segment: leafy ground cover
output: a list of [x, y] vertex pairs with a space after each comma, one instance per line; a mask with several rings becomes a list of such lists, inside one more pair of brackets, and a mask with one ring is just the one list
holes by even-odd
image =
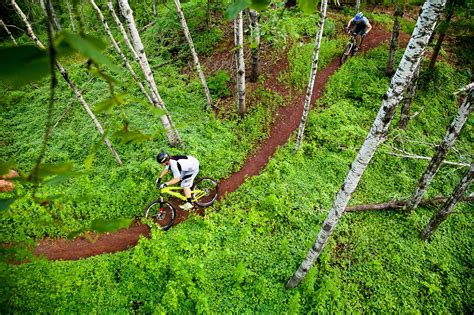
[[[388, 83], [383, 72], [388, 48], [384, 47], [351, 59], [330, 80], [324, 97], [316, 110], [311, 113], [302, 152], [294, 155], [292, 142], [280, 149], [261, 175], [250, 179], [226, 200], [206, 213], [205, 217], [195, 216], [166, 233], [154, 229], [151, 239], [142, 239], [138, 246], [128, 251], [110, 255], [103, 255], [80, 261], [56, 262], [34, 259], [31, 263], [18, 266], [0, 264], [2, 281], [0, 304], [3, 309], [15, 312], [121, 312], [218, 313], [225, 312], [296, 313], [355, 312], [472, 313], [472, 254], [472, 216], [468, 215], [469, 205], [460, 205], [455, 214], [443, 224], [430, 243], [419, 241], [418, 234], [435, 209], [420, 209], [410, 216], [395, 212], [347, 214], [337, 228], [336, 232], [317, 263], [301, 286], [294, 290], [284, 290], [284, 284], [297, 267], [312, 242], [345, 175], [375, 116]], [[403, 160], [384, 153], [402, 142], [413, 153], [429, 155], [434, 151], [431, 145], [440, 141], [456, 110], [456, 100], [450, 93], [467, 82], [466, 76], [445, 64], [439, 64], [433, 83], [427, 80], [422, 82], [413, 109], [420, 112], [412, 121], [406, 133], [400, 133], [395, 127], [396, 118], [390, 132], [390, 141], [377, 153], [352, 201], [356, 204], [409, 196], [427, 163], [420, 160]], [[428, 195], [449, 194], [463, 171], [444, 165], [429, 191]], [[455, 148], [464, 155], [472, 146], [472, 120], [463, 131]], [[150, 161], [135, 166], [135, 170], [152, 167]], [[189, 130], [189, 139], [194, 139], [196, 130]], [[206, 133], [196, 133], [205, 139]], [[456, 153], [449, 158], [459, 159]]]

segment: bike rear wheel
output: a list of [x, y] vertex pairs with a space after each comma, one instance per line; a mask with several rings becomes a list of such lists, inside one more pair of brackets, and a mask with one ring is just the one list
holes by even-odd
[[351, 42], [347, 44], [344, 50], [344, 52], [340, 58], [340, 64], [342, 65], [347, 59], [351, 53], [352, 51], [353, 44]]
[[197, 180], [195, 184], [191, 190], [200, 190], [201, 192], [196, 196], [197, 200], [193, 202], [199, 206], [206, 207], [212, 205], [217, 199], [219, 191], [219, 187], [218, 182], [211, 178], [204, 177]]
[[174, 207], [170, 203], [165, 201], [160, 204], [160, 200], [155, 200], [146, 207], [144, 212], [144, 216], [152, 220], [156, 224], [163, 230], [167, 230], [172, 226], [176, 216], [176, 211]]

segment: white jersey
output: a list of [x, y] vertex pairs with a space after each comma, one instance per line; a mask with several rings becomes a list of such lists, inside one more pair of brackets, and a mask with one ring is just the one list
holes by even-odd
[[181, 186], [184, 187], [191, 186], [194, 179], [199, 171], [199, 161], [195, 157], [191, 156], [174, 156], [176, 157], [171, 157], [169, 165], [166, 166], [166, 169], [171, 171], [173, 175], [173, 178], [180, 178], [182, 181]]

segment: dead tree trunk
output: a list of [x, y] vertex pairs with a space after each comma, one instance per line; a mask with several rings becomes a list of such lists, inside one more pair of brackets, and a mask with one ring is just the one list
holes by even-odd
[[434, 215], [424, 229], [420, 236], [424, 240], [428, 240], [431, 236], [437, 229], [442, 222], [446, 220], [448, 216], [452, 213], [454, 207], [457, 203], [462, 198], [472, 182], [474, 177], [474, 164], [471, 165], [470, 169], [466, 172], [458, 185], [451, 196], [448, 200], [444, 205], [443, 208]]
[[324, 24], [326, 17], [327, 4], [327, 0], [322, 0], [321, 3], [320, 15], [318, 25], [318, 30], [315, 39], [315, 45], [313, 53], [311, 70], [308, 83], [305, 97], [304, 108], [299, 127], [298, 132], [296, 143], [295, 151], [299, 150], [304, 134], [305, 127], [311, 104], [311, 100], [316, 76], [318, 68], [318, 61], [320, 48], [324, 29]]
[[15, 45], [16, 47], [17, 45], [17, 43], [15, 39], [12, 35], [8, 28], [4, 23], [3, 20], [0, 19], [0, 25], [2, 25], [6, 32], [8, 34]]
[[72, 12], [71, 7], [69, 1], [70, 0], [66, 0], [66, 3], [67, 7], [70, 20], [72, 29], [75, 33], [76, 30], [75, 29], [75, 26]]
[[345, 211], [348, 202], [352, 194], [355, 190], [366, 168], [370, 162], [378, 146], [386, 137], [389, 125], [394, 115], [396, 107], [402, 98], [402, 94], [409, 82], [417, 64], [422, 55], [428, 40], [445, 5], [445, 0], [427, 0], [423, 7], [422, 13], [418, 19], [415, 29], [399, 66], [391, 81], [388, 91], [384, 95], [382, 103], [376, 118], [363, 144], [351, 166], [351, 168], [343, 184], [336, 196], [330, 211], [321, 228], [316, 239], [299, 268], [289, 280], [286, 286], [288, 288], [296, 287], [303, 279], [321, 253], [327, 243], [329, 238]]
[[[92, 120], [96, 128], [104, 140], [104, 142], [111, 152], [115, 159], [118, 164], [121, 165], [123, 164], [118, 154], [105, 134], [104, 130], [99, 122], [95, 116], [77, 88], [69, 78], [68, 74], [59, 62], [56, 62], [56, 66], [64, 79], [68, 84], [71, 88], [80, 102], [84, 109]], [[45, 50], [45, 47], [40, 40], [36, 37], [30, 24], [27, 19], [26, 15], [22, 11], [16, 3], [15, 0], [12, 0], [12, 5], [18, 14], [25, 24], [27, 32], [30, 37], [34, 41], [36, 45]]]
[[387, 65], [385, 72], [388, 76], [392, 76], [394, 72], [394, 64], [396, 52], [398, 45], [398, 40], [400, 29], [399, 17], [403, 16], [403, 12], [400, 8], [396, 8], [395, 12], [394, 13], [394, 22], [392, 34], [391, 36], [390, 47], [389, 57]]
[[407, 211], [411, 211], [416, 208], [438, 170], [442, 162], [458, 137], [461, 130], [468, 118], [473, 108], [474, 94], [474, 89], [471, 84], [468, 94], [461, 106], [459, 108], [456, 116], [447, 131], [442, 141], [430, 162], [419, 182], [415, 192], [411, 198], [406, 208]]
[[60, 26], [59, 20], [56, 14], [53, 6], [51, 1], [47, 1], [47, 4], [49, 8], [51, 11], [55, 28], [58, 30], [56, 31], [61, 31], [62, 29], [61, 24]]
[[421, 60], [416, 68], [412, 79], [410, 83], [405, 92], [405, 95], [403, 99], [403, 104], [401, 110], [401, 114], [399, 124], [399, 128], [405, 130], [407, 127], [410, 117], [411, 109], [414, 97], [415, 97], [418, 80], [421, 66]]
[[433, 51], [433, 52], [428, 68], [430, 71], [433, 70], [438, 56], [448, 29], [450, 22], [452, 18], [456, 1], [457, 0], [451, 0], [449, 11], [445, 21], [444, 22], [443, 28], [440, 30], [438, 40]]
[[250, 82], [257, 82], [258, 78], [259, 57], [260, 51], [260, 34], [259, 19], [260, 17], [258, 12], [254, 10], [250, 9], [249, 12], [249, 23], [251, 42], [250, 47], [251, 45], [251, 67]]
[[158, 92], [151, 68], [148, 62], [148, 60], [135, 23], [132, 10], [129, 5], [127, 0], [119, 0], [119, 4], [123, 15], [126, 20], [132, 39], [135, 50], [138, 56], [143, 73], [151, 91], [151, 95], [154, 105], [162, 110], [166, 113], [160, 117], [161, 122], [166, 131], [170, 146], [183, 145], [182, 141], [178, 132], [172, 122], [171, 117], [165, 106], [165, 105]]
[[150, 96], [143, 85], [140, 79], [135, 72], [118, 44], [115, 40], [103, 15], [100, 9], [93, 0], [89, 0], [98, 14], [101, 21], [102, 21], [104, 28], [110, 39], [115, 49], [120, 56], [125, 65], [130, 72], [133, 78], [137, 83], [141, 91], [151, 104], [154, 104]]
[[357, 14], [360, 10], [360, 0], [356, 0], [355, 11]]
[[238, 111], [239, 115], [243, 116], [247, 112], [245, 94], [245, 67], [243, 45], [243, 14], [241, 10], [237, 17], [234, 21], [234, 32], [235, 50], [237, 62], [236, 61], [237, 71], [237, 81]]
[[188, 42], [193, 58], [195, 66], [204, 89], [205, 94], [207, 99], [207, 110], [210, 110], [212, 107], [212, 101], [209, 89], [202, 70], [201, 67], [198, 56], [194, 47], [193, 41], [186, 22], [184, 14], [182, 10], [181, 4], [179, 0], [174, 0], [176, 8], [181, 24], [183, 28], [184, 34]]

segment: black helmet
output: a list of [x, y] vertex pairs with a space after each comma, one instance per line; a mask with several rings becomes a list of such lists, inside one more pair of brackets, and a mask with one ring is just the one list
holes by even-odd
[[156, 158], [157, 162], [162, 164], [163, 163], [169, 160], [170, 158], [169, 154], [167, 152], [163, 151], [159, 153]]

